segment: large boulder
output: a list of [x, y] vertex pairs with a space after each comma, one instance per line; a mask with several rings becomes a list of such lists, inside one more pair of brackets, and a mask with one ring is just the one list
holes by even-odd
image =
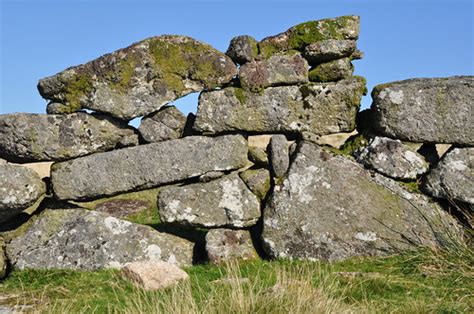
[[214, 264], [220, 264], [225, 262], [229, 262], [233, 260], [249, 260], [258, 259], [258, 255], [253, 245], [251, 235], [249, 231], [245, 230], [215, 229], [211, 229], [206, 235], [206, 249], [208, 256], [210, 262]]
[[340, 17], [332, 18], [302, 23], [292, 27], [286, 31], [277, 35], [268, 37], [259, 42], [259, 48], [260, 56], [265, 58], [282, 51], [295, 50], [303, 51], [306, 46], [313, 43], [330, 39], [343, 40], [355, 40], [358, 38], [360, 29], [360, 18], [357, 16], [342, 16]]
[[35, 171], [24, 167], [4, 163], [6, 164], [0, 164], [0, 223], [2, 223], [29, 207], [39, 200], [46, 191], [46, 186]]
[[82, 157], [69, 161], [57, 163], [52, 166], [51, 178], [55, 197], [59, 199], [84, 200], [135, 190], [142, 190], [199, 176], [207, 172], [238, 169], [244, 166], [248, 163], [247, 155], [248, 149], [246, 140], [240, 135], [228, 135], [214, 138], [198, 136], [194, 136], [134, 147]]
[[448, 152], [433, 169], [429, 172], [424, 181], [422, 186], [424, 190], [429, 194], [436, 197], [462, 201], [474, 205], [474, 147], [467, 148], [455, 148]]
[[376, 137], [371, 139], [368, 146], [362, 149], [360, 153], [357, 156], [357, 160], [366, 166], [366, 167], [374, 169], [380, 173], [396, 179], [409, 180], [414, 180], [428, 170], [429, 164], [425, 161], [424, 157], [400, 141], [382, 137]]
[[150, 143], [163, 141], [173, 139], [177, 139], [182, 137], [186, 124], [187, 119], [181, 111], [174, 106], [168, 106], [162, 108], [157, 112], [145, 117], [142, 119], [139, 127], [139, 131], [144, 141]]
[[313, 143], [302, 142], [297, 149], [296, 156], [286, 177], [281, 184], [276, 185], [264, 211], [264, 227], [262, 236], [264, 248], [271, 257], [325, 260], [338, 260], [356, 256], [384, 255], [425, 246], [434, 247], [442, 244], [443, 236], [461, 235], [454, 219], [423, 195], [409, 193], [392, 180], [377, 174], [372, 175], [357, 163], [343, 156], [332, 154]]
[[388, 137], [415, 142], [448, 143], [464, 145], [474, 145], [474, 76], [458, 76], [460, 77], [437, 78], [421, 78], [389, 83], [376, 86], [372, 92], [373, 103], [371, 109], [372, 128], [378, 133]]
[[20, 113], [0, 115], [0, 156], [12, 162], [60, 161], [74, 158], [97, 152], [111, 150], [117, 147], [129, 146], [138, 144], [138, 137], [133, 128], [122, 122], [101, 114], [88, 114], [84, 112], [79, 112], [68, 115], [55, 115]]
[[355, 52], [356, 48], [356, 40], [341, 40], [329, 39], [322, 41], [316, 42], [305, 47], [304, 52], [304, 56], [308, 61], [310, 65], [314, 66], [323, 63], [351, 56]]
[[308, 82], [308, 62], [298, 53], [288, 53], [276, 54], [265, 60], [254, 61], [246, 63], [239, 68], [239, 79], [242, 88], [256, 92], [270, 86], [282, 85], [301, 84]]
[[246, 227], [255, 225], [260, 216], [260, 204], [258, 199], [246, 186], [236, 172], [227, 176], [205, 183], [199, 183], [181, 186], [168, 186], [161, 189], [158, 200], [158, 205], [161, 222], [168, 223], [178, 224], [186, 226], [194, 226], [210, 228], [225, 227]]
[[144, 261], [165, 261], [182, 266], [192, 265], [193, 252], [194, 244], [188, 241], [170, 234], [159, 232], [148, 226], [136, 224], [109, 216], [105, 214], [78, 208], [72, 209], [47, 209], [38, 216], [25, 233], [11, 240], [7, 247], [7, 255], [14, 269], [55, 269], [94, 270], [106, 268], [120, 268], [131, 262]]
[[130, 119], [152, 113], [171, 101], [190, 93], [218, 87], [230, 81], [237, 73], [236, 66], [229, 57], [208, 45], [186, 36], [164, 35], [146, 39], [128, 47], [103, 56], [85, 64], [69, 68], [53, 76], [40, 80], [38, 87], [42, 97], [64, 105], [55, 107], [55, 113], [72, 112], [84, 108], [108, 113], [122, 119]]
[[296, 133], [308, 131], [318, 135], [352, 131], [355, 127], [355, 118], [359, 108], [361, 98], [365, 91], [365, 79], [357, 77], [333, 83], [309, 84], [298, 86], [290, 86], [270, 87], [265, 89], [260, 93], [253, 93], [237, 87], [231, 87], [216, 91], [205, 92], [200, 95], [197, 116], [194, 126], [195, 130], [209, 134], [236, 131], [243, 131], [265, 133], [289, 132]]

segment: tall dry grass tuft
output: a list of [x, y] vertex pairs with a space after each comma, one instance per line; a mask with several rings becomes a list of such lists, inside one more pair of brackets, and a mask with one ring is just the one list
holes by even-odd
[[243, 277], [239, 264], [231, 263], [224, 267], [223, 278], [202, 286], [191, 287], [190, 283], [181, 284], [164, 292], [156, 292], [153, 296], [138, 289], [127, 297], [124, 307], [114, 312], [122, 312], [125, 307], [125, 313], [181, 313], [185, 314], [198, 313], [346, 313], [354, 313], [356, 309], [345, 303], [342, 298], [333, 297], [337, 284], [334, 279], [320, 278], [318, 286], [314, 285], [313, 278], [322, 274], [314, 266], [304, 265], [292, 268], [286, 268], [276, 269], [274, 283], [269, 285], [269, 278], [252, 273], [252, 278]]

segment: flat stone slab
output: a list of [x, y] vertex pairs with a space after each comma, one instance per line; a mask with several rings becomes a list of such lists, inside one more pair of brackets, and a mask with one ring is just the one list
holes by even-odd
[[422, 186], [425, 191], [432, 196], [437, 197], [461, 201], [474, 205], [474, 148], [469, 147], [467, 148], [455, 148], [445, 154], [436, 166], [429, 172], [424, 181]]
[[182, 266], [188, 266], [192, 264], [193, 250], [194, 244], [184, 239], [168, 234], [159, 232], [148, 226], [136, 224], [109, 216], [105, 214], [78, 208], [72, 209], [47, 209], [40, 214], [24, 234], [14, 238], [7, 246], [7, 255], [14, 269], [57, 269], [94, 270], [108, 268], [123, 268], [127, 263], [141, 261], [165, 261]]
[[231, 87], [216, 91], [202, 93], [199, 99], [199, 104], [194, 129], [207, 134], [214, 134], [223, 132], [242, 131], [264, 133], [300, 133], [306, 131], [319, 135], [344, 132], [352, 132], [355, 128], [355, 117], [360, 105], [360, 100], [365, 91], [365, 79], [358, 77], [354, 77], [334, 83], [308, 84], [297, 86], [289, 86], [271, 87], [264, 89], [262, 93], [248, 92], [241, 88]]
[[62, 200], [84, 200], [136, 190], [142, 190], [199, 176], [209, 171], [225, 171], [241, 168], [248, 163], [247, 156], [248, 152], [247, 141], [240, 135], [229, 135], [213, 138], [209, 137], [195, 136], [123, 149], [104, 153], [100, 153], [64, 162], [54, 164], [52, 168], [51, 177], [55, 197]]
[[125, 278], [133, 282], [137, 286], [147, 291], [151, 291], [169, 288], [184, 281], [189, 280], [189, 275], [183, 270], [174, 264], [169, 263], [162, 261], [148, 261], [144, 262], [135, 262], [127, 264], [121, 271], [121, 275]]
[[414, 142], [444, 143], [474, 146], [474, 76], [457, 76], [459, 77], [435, 78], [420, 78], [394, 82], [376, 86], [372, 93], [373, 102], [371, 109], [372, 127], [377, 133], [388, 137]]
[[66, 115], [55, 115], [20, 113], [0, 115], [0, 157], [12, 162], [19, 162], [58, 161], [70, 159], [98, 152], [108, 151], [120, 147], [138, 145], [138, 136], [133, 128], [122, 122], [101, 114], [88, 114], [83, 112]]
[[152, 113], [168, 103], [190, 93], [219, 87], [228, 82], [237, 74], [237, 68], [231, 59], [224, 54], [206, 44], [186, 36], [170, 35], [164, 35], [149, 38], [79, 66], [69, 68], [53, 76], [41, 79], [38, 85], [39, 92], [44, 98], [60, 104], [48, 108], [50, 113], [66, 113], [84, 109], [88, 109], [111, 114], [116, 117], [127, 120]]
[[384, 255], [424, 247], [436, 247], [443, 244], [442, 239], [453, 236], [462, 241], [461, 230], [454, 219], [433, 202], [423, 195], [409, 193], [394, 181], [378, 174], [371, 174], [360, 165], [350, 159], [330, 153], [313, 143], [302, 142], [297, 149], [295, 159], [282, 183], [276, 185], [264, 211], [264, 224], [262, 237], [264, 248], [271, 257], [280, 258], [322, 260], [340, 260], [355, 256], [369, 256]]
[[34, 170], [25, 167], [4, 163], [6, 164], [0, 164], [0, 223], [2, 223], [29, 207], [39, 200], [46, 191], [46, 186], [45, 184]]
[[260, 217], [260, 204], [258, 198], [251, 192], [240, 178], [236, 172], [227, 176], [205, 183], [199, 183], [180, 186], [169, 186], [161, 188], [158, 200], [158, 205], [161, 221], [167, 223], [172, 223], [187, 226], [194, 226], [211, 228], [224, 227], [246, 227], [254, 225]]

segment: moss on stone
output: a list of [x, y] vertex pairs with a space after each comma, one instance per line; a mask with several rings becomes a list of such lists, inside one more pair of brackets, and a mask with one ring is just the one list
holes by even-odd
[[238, 87], [234, 87], [233, 89], [234, 95], [239, 101], [241, 104], [245, 104], [247, 100], [247, 98], [246, 91], [242, 88]]
[[87, 74], [87, 71], [79, 69], [76, 74], [72, 76], [72, 78], [63, 82], [64, 86], [64, 93], [67, 106], [65, 106], [61, 109], [65, 111], [61, 113], [70, 113], [75, 112], [82, 109], [82, 101], [91, 93], [92, 93], [94, 88], [91, 79], [90, 75]]
[[367, 146], [369, 141], [369, 139], [363, 134], [357, 134], [355, 135], [350, 137], [342, 146], [339, 151], [344, 155], [353, 156], [355, 152]]

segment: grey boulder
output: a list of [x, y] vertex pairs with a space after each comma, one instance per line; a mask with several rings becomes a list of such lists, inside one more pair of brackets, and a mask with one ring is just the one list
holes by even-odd
[[39, 200], [46, 191], [46, 187], [44, 183], [34, 170], [24, 167], [4, 163], [6, 164], [0, 164], [0, 223], [3, 223], [22, 211], [29, 207]]
[[375, 170], [380, 173], [396, 179], [409, 180], [413, 180], [428, 171], [429, 165], [421, 155], [400, 141], [382, 137], [375, 137], [370, 140], [368, 146], [363, 149], [357, 156], [357, 160], [367, 167]]
[[230, 58], [208, 45], [186, 36], [170, 35], [164, 35], [145, 39], [126, 48], [118, 50], [82, 65], [69, 68], [53, 76], [41, 79], [38, 85], [39, 92], [44, 98], [63, 105], [49, 108], [49, 112], [60, 113], [74, 112], [81, 109], [88, 109], [108, 113], [116, 117], [127, 120], [137, 117], [146, 115], [156, 111], [169, 102], [193, 92], [219, 87], [229, 82], [237, 73], [237, 68]]
[[424, 247], [436, 247], [441, 245], [452, 236], [456, 236], [458, 241], [462, 241], [460, 228], [452, 217], [423, 195], [409, 193], [394, 181], [378, 174], [371, 174], [357, 163], [347, 158], [327, 152], [315, 144], [303, 141], [297, 148], [296, 155], [287, 175], [281, 184], [276, 185], [264, 211], [264, 223], [262, 236], [264, 248], [271, 257], [280, 258], [322, 260], [338, 260], [356, 256], [369, 256], [384, 255]]
[[353, 66], [349, 58], [340, 59], [320, 64], [314, 67], [309, 71], [308, 75], [310, 81], [315, 82], [330, 82], [348, 78], [352, 76], [353, 72]]
[[359, 108], [361, 98], [365, 91], [365, 79], [358, 77], [354, 77], [334, 83], [308, 84], [297, 86], [268, 87], [260, 93], [248, 92], [241, 88], [231, 87], [216, 91], [202, 93], [199, 98], [199, 104], [194, 129], [207, 134], [236, 131], [242, 131], [264, 133], [300, 133], [306, 131], [319, 135], [352, 131], [355, 127], [355, 118]]
[[138, 145], [138, 136], [133, 128], [122, 122], [101, 114], [88, 114], [84, 112], [79, 112], [68, 115], [55, 115], [20, 113], [0, 115], [0, 156], [10, 161], [15, 162], [57, 161], [70, 159], [98, 152], [108, 151], [118, 147]]
[[161, 221], [165, 223], [172, 223], [187, 226], [194, 226], [211, 228], [224, 227], [246, 227], [254, 225], [260, 217], [260, 204], [257, 198], [246, 186], [237, 174], [234, 173], [227, 176], [212, 181], [207, 183], [199, 183], [180, 186], [168, 186], [161, 189], [158, 200], [158, 205]]
[[290, 163], [289, 149], [289, 144], [285, 136], [286, 135], [278, 134], [272, 136], [268, 147], [269, 157], [273, 176], [278, 178], [282, 177], [287, 171], [289, 167]]
[[413, 142], [447, 143], [463, 145], [474, 145], [474, 76], [460, 76], [458, 77], [436, 78], [421, 78], [389, 83], [376, 86], [372, 92], [373, 103], [371, 109], [372, 128], [378, 133], [385, 136]]
[[298, 53], [286, 53], [282, 54], [276, 54], [265, 60], [254, 61], [246, 63], [239, 68], [239, 77], [242, 88], [256, 92], [260, 91], [264, 88], [271, 86], [308, 83], [308, 62]]
[[270, 171], [264, 168], [258, 169], [249, 169], [242, 172], [239, 175], [244, 182], [247, 186], [259, 199], [263, 201], [266, 197], [271, 187], [271, 178]]
[[253, 245], [251, 236], [249, 231], [245, 230], [215, 229], [211, 229], [206, 235], [206, 249], [210, 263], [219, 264], [235, 260], [250, 260], [257, 259], [258, 255]]
[[355, 52], [356, 48], [356, 40], [343, 40], [329, 39], [327, 40], [321, 41], [313, 43], [305, 47], [304, 52], [304, 56], [308, 61], [309, 64], [313, 66], [323, 63], [343, 58], [349, 57]]
[[462, 201], [474, 206], [474, 147], [467, 148], [455, 148], [445, 154], [439, 162], [427, 175], [422, 186], [423, 190], [435, 197], [444, 198]]
[[14, 238], [7, 246], [7, 254], [13, 269], [54, 269], [93, 270], [108, 268], [121, 268], [128, 263], [142, 261], [165, 261], [182, 266], [188, 266], [192, 264], [193, 250], [193, 243], [178, 237], [168, 234], [159, 232], [148, 226], [140, 225], [112, 217], [105, 214], [78, 208], [73, 209], [47, 209], [39, 215], [24, 234]]
[[155, 143], [87, 156], [64, 162], [53, 164], [51, 172], [51, 179], [55, 196], [59, 199], [84, 200], [136, 190], [142, 190], [180, 181], [188, 178], [197, 177], [207, 172], [230, 170], [241, 168], [248, 163], [247, 155], [248, 149], [246, 140], [240, 135], [229, 135], [214, 138], [195, 136]]
[[230, 57], [235, 63], [242, 65], [248, 62], [253, 60], [257, 57], [258, 53], [258, 44], [256, 40], [252, 37], [247, 35], [240, 35], [242, 36], [237, 36], [231, 39], [231, 41], [226, 53], [226, 55]]
[[157, 112], [143, 118], [139, 127], [139, 131], [143, 139], [148, 143], [158, 142], [173, 139], [177, 139], [182, 137], [187, 120], [183, 113], [174, 106], [168, 106], [162, 108]]

